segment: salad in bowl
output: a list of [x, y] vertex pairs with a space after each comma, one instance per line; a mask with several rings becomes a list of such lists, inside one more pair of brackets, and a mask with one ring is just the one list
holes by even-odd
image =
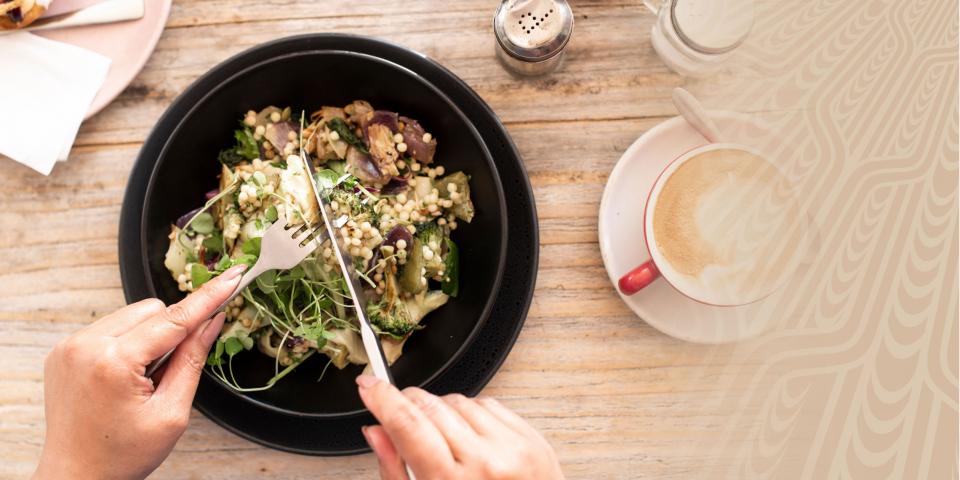
[[[393, 112], [375, 109], [367, 101], [357, 100], [343, 107], [325, 106], [309, 114], [272, 106], [246, 113], [234, 135], [235, 145], [219, 153], [219, 188], [208, 192], [206, 204], [180, 217], [171, 227], [164, 265], [182, 292], [192, 292], [233, 265], [256, 263], [264, 231], [281, 217], [291, 224], [313, 226], [322, 222], [313, 187], [332, 190], [330, 208], [350, 219], [338, 230], [340, 245], [350, 253], [367, 291], [366, 311], [391, 365], [400, 357], [405, 341], [421, 327], [424, 317], [459, 294], [459, 251], [451, 235], [461, 222], [470, 222], [474, 215], [469, 176], [463, 172], [448, 172], [434, 161], [438, 142], [419, 122]], [[327, 238], [319, 247], [293, 270], [265, 272], [226, 308], [226, 323], [206, 363], [219, 380], [240, 392], [268, 389], [312, 355], [323, 354], [337, 368], [367, 363], [351, 298]], [[274, 359], [274, 376], [260, 385], [239, 385], [233, 370], [233, 356], [255, 350]]]

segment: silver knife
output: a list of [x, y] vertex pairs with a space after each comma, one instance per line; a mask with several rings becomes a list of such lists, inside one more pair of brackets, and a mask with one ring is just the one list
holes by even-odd
[[[350, 255], [342, 250], [338, 240], [337, 230], [350, 219], [345, 214], [332, 221], [333, 213], [326, 195], [321, 192], [316, 180], [316, 169], [300, 147], [300, 156], [310, 174], [310, 182], [330, 240], [331, 248], [335, 255], [346, 279], [346, 283], [350, 292], [358, 319], [362, 342], [372, 370], [375, 377], [391, 384], [395, 384], [378, 336], [374, 331], [367, 317], [365, 310], [366, 305], [362, 286]], [[403, 464], [409, 480], [418, 480], [407, 463]]]
[[144, 0], [107, 0], [82, 9], [67, 13], [39, 19], [24, 28], [8, 30], [0, 30], [0, 36], [13, 33], [28, 31], [38, 31], [89, 25], [110, 23], [143, 18], [145, 11]]
[[310, 174], [311, 182], [328, 235], [330, 239], [331, 247], [346, 279], [346, 283], [355, 307], [354, 309], [358, 318], [361, 337], [369, 363], [375, 377], [392, 384], [394, 383], [378, 336], [374, 331], [367, 317], [365, 310], [365, 297], [358, 273], [354, 267], [353, 259], [339, 244], [337, 231], [350, 219], [345, 215], [335, 218], [326, 194], [320, 190], [316, 182], [316, 169], [308, 158], [301, 156]]

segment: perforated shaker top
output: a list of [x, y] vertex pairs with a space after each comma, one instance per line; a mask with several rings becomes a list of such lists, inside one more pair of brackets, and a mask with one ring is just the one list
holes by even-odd
[[573, 16], [569, 4], [564, 0], [503, 0], [494, 19], [494, 31], [500, 46], [512, 56], [526, 61], [535, 62], [545, 60], [561, 52], [572, 34]]

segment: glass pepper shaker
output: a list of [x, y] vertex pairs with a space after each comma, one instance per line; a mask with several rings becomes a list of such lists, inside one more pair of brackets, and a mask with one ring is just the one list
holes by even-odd
[[573, 25], [573, 13], [566, 0], [503, 0], [496, 12], [494, 19], [494, 31], [497, 41], [497, 55], [503, 65], [509, 70], [517, 74], [530, 76], [547, 74], [557, 69], [563, 61], [564, 49], [572, 35]]

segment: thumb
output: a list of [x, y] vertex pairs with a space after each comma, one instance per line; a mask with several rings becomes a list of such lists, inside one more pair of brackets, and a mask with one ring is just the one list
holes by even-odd
[[154, 395], [159, 398], [171, 408], [189, 410], [195, 395], [201, 372], [204, 367], [209, 350], [219, 335], [225, 320], [225, 315], [221, 312], [192, 332], [175, 350]]

